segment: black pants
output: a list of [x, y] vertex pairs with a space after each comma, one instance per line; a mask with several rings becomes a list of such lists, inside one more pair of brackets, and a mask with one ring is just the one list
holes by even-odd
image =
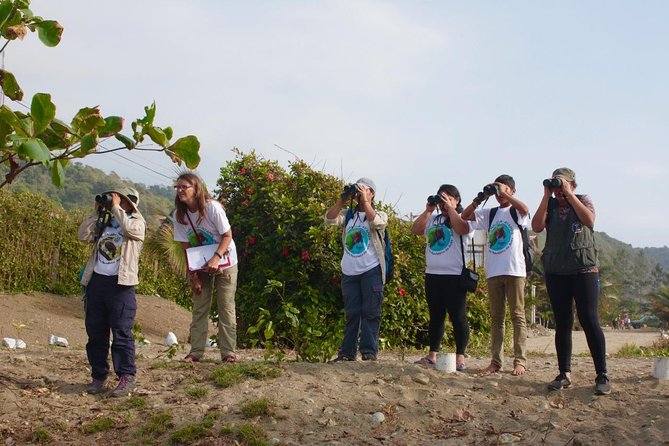
[[545, 278], [547, 289], [556, 321], [556, 328], [555, 343], [559, 368], [562, 373], [571, 371], [572, 341], [572, 329], [574, 321], [572, 301], [575, 302], [579, 321], [584, 331], [588, 345], [594, 364], [597, 373], [606, 373], [606, 355], [605, 338], [599, 320], [598, 306], [599, 302], [599, 274], [595, 272], [582, 274], [564, 275], [546, 274]]
[[88, 359], [92, 369], [92, 378], [102, 380], [106, 379], [110, 369], [108, 365], [110, 330], [112, 335], [111, 355], [115, 373], [119, 375], [136, 375], [135, 356], [135, 344], [132, 331], [136, 314], [137, 306], [134, 287], [117, 284], [118, 276], [105, 276], [94, 273], [86, 289], [85, 314], [85, 324], [88, 337], [86, 348]]
[[445, 318], [447, 311], [454, 328], [454, 334], [457, 354], [464, 355], [469, 340], [469, 329], [466, 317], [466, 291], [462, 290], [459, 285], [460, 275], [447, 275], [425, 274], [425, 287], [430, 319], [428, 327], [428, 333], [430, 345], [430, 351], [439, 352], [445, 328]]

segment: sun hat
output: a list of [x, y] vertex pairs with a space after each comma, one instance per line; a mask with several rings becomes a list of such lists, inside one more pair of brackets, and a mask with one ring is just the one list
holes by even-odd
[[102, 193], [101, 195], [109, 194], [113, 192], [119, 194], [121, 197], [126, 199], [132, 206], [135, 212], [139, 212], [138, 206], [139, 200], [139, 195], [136, 189], [128, 186], [122, 186]]
[[359, 184], [364, 185], [371, 189], [372, 191], [376, 191], [376, 187], [374, 181], [366, 177], [362, 177], [356, 181], [356, 184]]
[[575, 180], [575, 173], [573, 170], [566, 167], [560, 167], [562, 168], [555, 169], [553, 172], [552, 176], [554, 177], [558, 177], [558, 176], [563, 178], [567, 181], [570, 182], [574, 182]]

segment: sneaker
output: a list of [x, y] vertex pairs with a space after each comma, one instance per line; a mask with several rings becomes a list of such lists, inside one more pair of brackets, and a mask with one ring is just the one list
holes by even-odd
[[348, 362], [355, 361], [355, 358], [349, 356], [341, 355], [343, 356], [339, 356], [327, 362], [330, 364], [335, 364], [343, 362]]
[[112, 391], [111, 396], [114, 397], [119, 397], [130, 396], [133, 391], [134, 391], [135, 387], [135, 376], [131, 375], [122, 375], [119, 380], [117, 387]]
[[466, 371], [466, 366], [464, 362], [459, 362], [461, 363], [456, 363], [456, 371], [461, 372], [463, 372], [465, 369]]
[[107, 380], [103, 380], [93, 379], [91, 383], [88, 385], [87, 389], [87, 393], [90, 394], [98, 394], [102, 393], [106, 391], [105, 382]]
[[595, 395], [607, 395], [611, 393], [611, 385], [609, 379], [605, 373], [599, 373], [595, 381]]
[[567, 388], [571, 385], [571, 381], [565, 374], [561, 373], [553, 381], [548, 384], [548, 390], [555, 391]]
[[363, 354], [362, 355], [362, 360], [365, 361], [375, 361], [377, 360], [377, 356], [375, 354], [371, 353], [365, 353]]

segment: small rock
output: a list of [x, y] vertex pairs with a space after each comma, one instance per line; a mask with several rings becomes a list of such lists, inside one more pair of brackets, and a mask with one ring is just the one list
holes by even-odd
[[331, 415], [335, 413], [335, 409], [331, 407], [325, 407], [323, 411], [324, 414], [327, 415]]
[[58, 377], [48, 376], [46, 376], [42, 378], [44, 379], [43, 380], [46, 385], [54, 383], [58, 381]]
[[488, 384], [490, 387], [498, 387], [499, 385], [500, 384], [496, 381], [489, 381]]
[[27, 363], [27, 359], [26, 355], [22, 354], [11, 355], [11, 362], [14, 363]]
[[4, 339], [3, 337], [3, 345], [10, 349], [25, 349], [27, 346], [25, 342], [23, 340], [19, 339], [5, 337]]
[[426, 385], [430, 382], [430, 378], [427, 376], [423, 374], [416, 374], [418, 375], [414, 376], [413, 381], [420, 384]]
[[176, 336], [173, 332], [168, 332], [165, 339], [164, 344], [165, 346], [169, 347], [173, 345], [178, 345], [178, 340]]
[[505, 444], [517, 442], [521, 440], [521, 438], [512, 434], [508, 433], [502, 433], [499, 437], [500, 443]]
[[384, 422], [385, 420], [385, 415], [381, 412], [376, 412], [372, 415], [372, 419], [375, 425], [376, 424], [380, 424]]
[[270, 439], [270, 444], [273, 445], [277, 445], [281, 443], [281, 440], [278, 438], [274, 437]]

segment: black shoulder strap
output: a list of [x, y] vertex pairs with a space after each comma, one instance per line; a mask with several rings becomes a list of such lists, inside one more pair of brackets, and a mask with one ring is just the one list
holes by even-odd
[[489, 217], [488, 230], [489, 233], [490, 229], [492, 222], [496, 213], [499, 208], [500, 207], [495, 207], [490, 209]]

